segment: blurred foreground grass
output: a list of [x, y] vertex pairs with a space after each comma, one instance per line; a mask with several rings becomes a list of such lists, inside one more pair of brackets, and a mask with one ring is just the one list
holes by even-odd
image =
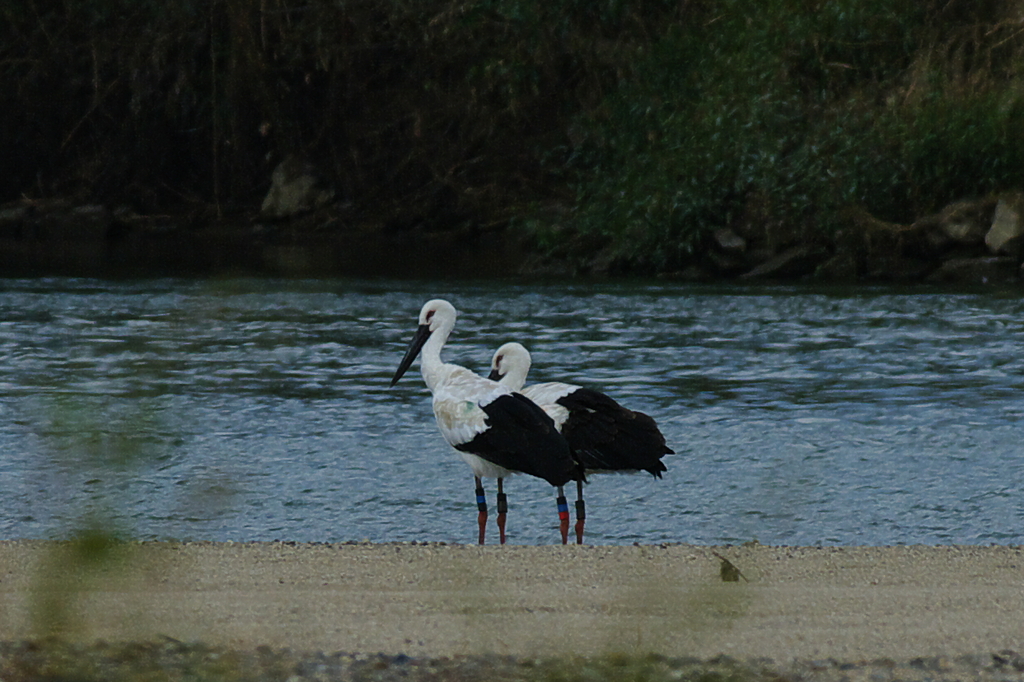
[[56, 472], [49, 484], [54, 494], [52, 505], [61, 508], [59, 517], [64, 518], [68, 527], [61, 531], [62, 541], [52, 543], [39, 565], [34, 580], [31, 618], [34, 632], [41, 637], [86, 636], [76, 614], [80, 595], [101, 585], [108, 590], [133, 571], [131, 529], [123, 527], [123, 516], [116, 511], [125, 504], [124, 495], [95, 492], [84, 499], [70, 490], [80, 479], [95, 483], [112, 478], [130, 476], [154, 453], [147, 446], [147, 437], [158, 420], [152, 412], [131, 399], [57, 393], [41, 411], [37, 429], [43, 444], [42, 455], [53, 461], [45, 470]]

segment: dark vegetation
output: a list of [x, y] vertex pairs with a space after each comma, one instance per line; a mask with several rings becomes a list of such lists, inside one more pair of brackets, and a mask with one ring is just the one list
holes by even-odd
[[856, 208], [884, 222], [909, 223], [954, 201], [1024, 187], [1024, 9], [1011, 0], [305, 0], [5, 0], [0, 12], [0, 202], [54, 198], [127, 207], [142, 214], [185, 210], [211, 220], [256, 214], [275, 165], [293, 153], [312, 160], [336, 191], [334, 229], [365, 228], [393, 232], [457, 228], [513, 230], [558, 260], [581, 263], [599, 253], [613, 272], [675, 271], [700, 258], [714, 229], [752, 225], [828, 240], [844, 210]]

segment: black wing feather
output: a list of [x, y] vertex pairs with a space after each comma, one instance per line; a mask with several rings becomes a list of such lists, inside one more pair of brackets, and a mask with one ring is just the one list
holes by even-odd
[[460, 450], [474, 454], [502, 467], [542, 478], [554, 486], [564, 486], [568, 481], [583, 478], [582, 470], [574, 459], [566, 439], [558, 432], [552, 420], [545, 411], [521, 394], [513, 393], [501, 396], [481, 408], [487, 416], [487, 429], [466, 443], [456, 446]]
[[644, 470], [659, 478], [667, 468], [660, 460], [665, 454], [674, 454], [653, 419], [646, 414], [627, 409], [605, 394], [587, 388], [580, 388], [556, 401], [568, 410], [569, 416], [560, 431], [586, 470]]

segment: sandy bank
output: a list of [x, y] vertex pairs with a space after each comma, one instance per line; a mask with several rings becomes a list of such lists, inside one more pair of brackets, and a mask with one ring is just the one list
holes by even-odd
[[[304, 650], [383, 652], [423, 656], [487, 653], [530, 655], [656, 652], [672, 656], [716, 656], [859, 660], [991, 653], [1024, 645], [1024, 558], [1021, 547], [956, 547], [828, 548], [656, 546], [612, 547], [409, 545], [296, 545], [280, 543], [226, 544], [135, 544], [100, 562], [79, 561], [50, 544], [32, 541], [0, 541], [0, 641], [24, 638], [46, 623], [67, 623], [66, 633], [83, 639], [130, 640], [162, 636], [244, 648], [266, 645]], [[731, 560], [750, 581], [722, 582], [716, 551]]]

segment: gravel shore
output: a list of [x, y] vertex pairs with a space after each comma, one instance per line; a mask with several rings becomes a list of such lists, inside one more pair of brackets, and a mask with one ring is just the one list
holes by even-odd
[[970, 656], [917, 658], [905, 661], [878, 659], [868, 661], [806, 660], [779, 662], [765, 658], [742, 660], [722, 655], [705, 660], [689, 657], [668, 657], [657, 655], [541, 658], [485, 655], [430, 658], [405, 655], [299, 652], [261, 647], [251, 650], [229, 649], [166, 639], [154, 641], [82, 645], [56, 641], [0, 642], [0, 681], [17, 682], [66, 680], [89, 681], [237, 680], [295, 682], [357, 681], [366, 682], [506, 681], [594, 682], [627, 680], [650, 682], [689, 680], [696, 682], [773, 682], [811, 680], [826, 682], [955, 681], [971, 680], [1024, 681], [1024, 657], [1012, 651]]
[[[436, 544], [132, 543], [94, 547], [34, 541], [0, 541], [0, 680], [57, 679], [207, 679], [508, 679], [761, 679], [883, 680], [1024, 679], [1024, 557], [1022, 547], [709, 547], [685, 545], [614, 547], [477, 546]], [[724, 558], [740, 572], [722, 571]]]

